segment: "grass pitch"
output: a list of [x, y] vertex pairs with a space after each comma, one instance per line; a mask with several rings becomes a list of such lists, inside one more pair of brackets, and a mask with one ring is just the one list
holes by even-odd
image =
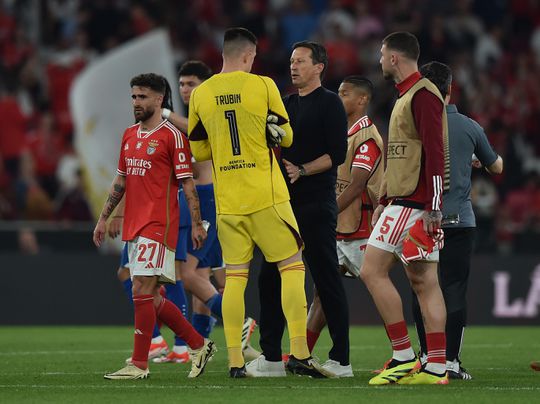
[[[367, 385], [372, 369], [379, 368], [391, 353], [383, 327], [351, 327], [351, 361], [356, 377], [347, 379], [320, 380], [291, 376], [273, 379], [229, 379], [226, 364], [226, 351], [222, 329], [218, 328], [212, 333], [219, 350], [201, 378], [187, 379], [189, 365], [167, 364], [151, 364], [151, 379], [135, 381], [111, 381], [103, 379], [103, 373], [120, 369], [131, 352], [132, 327], [0, 327], [0, 403], [36, 402], [73, 403], [173, 403], [264, 403], [268, 402], [291, 403], [339, 403], [378, 402], [383, 403], [434, 402], [438, 400], [453, 403], [487, 403], [500, 402], [529, 403], [540, 402], [540, 372], [534, 372], [528, 367], [532, 359], [540, 360], [540, 327], [471, 327], [466, 331], [463, 355], [464, 364], [474, 377], [473, 381], [453, 381], [447, 386], [400, 386], [372, 387]], [[314, 352], [322, 361], [326, 360], [330, 339], [325, 331]], [[172, 336], [166, 330], [164, 336], [171, 342]], [[259, 335], [254, 335], [253, 341], [255, 345]]]

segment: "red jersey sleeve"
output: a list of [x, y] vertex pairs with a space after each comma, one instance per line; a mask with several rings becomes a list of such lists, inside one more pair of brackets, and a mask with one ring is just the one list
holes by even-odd
[[355, 167], [367, 170], [369, 172], [371, 172], [379, 159], [381, 155], [381, 151], [373, 139], [368, 139], [367, 141], [359, 145], [355, 151], [355, 155], [352, 162], [352, 167]]
[[126, 176], [127, 174], [126, 166], [125, 161], [125, 152], [127, 145], [127, 137], [125, 132], [122, 139], [120, 150], [120, 153], [117, 170], [117, 174], [121, 175], [122, 176]]
[[416, 127], [422, 142], [424, 154], [424, 170], [426, 182], [426, 189], [428, 202], [424, 208], [429, 211], [442, 209], [442, 196], [443, 190], [444, 168], [443, 124], [442, 120], [444, 105], [434, 94], [425, 89], [420, 89], [414, 96], [412, 103], [413, 113]]
[[175, 131], [169, 145], [172, 153], [171, 157], [174, 165], [176, 179], [189, 178], [193, 177], [192, 164], [192, 156], [189, 147], [189, 143], [185, 135], [178, 131]]

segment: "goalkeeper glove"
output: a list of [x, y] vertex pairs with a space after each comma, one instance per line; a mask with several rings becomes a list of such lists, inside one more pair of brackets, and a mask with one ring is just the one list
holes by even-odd
[[282, 139], [286, 134], [285, 130], [280, 127], [277, 123], [278, 121], [278, 117], [274, 115], [270, 114], [267, 118], [266, 133], [267, 145], [271, 148], [278, 147], [280, 144]]

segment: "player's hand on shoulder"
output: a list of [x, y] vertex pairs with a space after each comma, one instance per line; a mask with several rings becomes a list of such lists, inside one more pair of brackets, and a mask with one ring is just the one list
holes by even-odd
[[204, 226], [204, 221], [201, 221], [197, 223], [192, 225], [192, 240], [193, 246], [195, 250], [202, 248], [207, 238], [207, 232]]
[[267, 145], [271, 148], [277, 147], [280, 145], [283, 138], [286, 134], [285, 130], [281, 128], [278, 124], [278, 117], [271, 114], [267, 116], [266, 133]]
[[104, 240], [106, 231], [106, 222], [105, 220], [100, 218], [96, 225], [96, 226], [93, 233], [93, 238], [94, 244], [99, 248]]

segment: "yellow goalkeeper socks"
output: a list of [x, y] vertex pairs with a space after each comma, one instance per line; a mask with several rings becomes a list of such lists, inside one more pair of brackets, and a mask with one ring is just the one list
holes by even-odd
[[236, 367], [240, 368], [244, 366], [244, 360], [241, 348], [241, 339], [242, 329], [245, 313], [244, 293], [248, 280], [248, 269], [226, 269], [226, 280], [222, 303], [222, 310], [225, 336], [228, 350], [229, 362], [229, 367]]
[[289, 331], [290, 341], [290, 352], [296, 359], [304, 359], [310, 356], [306, 340], [307, 308], [307, 304], [304, 287], [305, 273], [305, 268], [303, 262], [297, 261], [279, 268], [282, 284], [282, 293], [281, 295], [283, 311], [286, 318]]

